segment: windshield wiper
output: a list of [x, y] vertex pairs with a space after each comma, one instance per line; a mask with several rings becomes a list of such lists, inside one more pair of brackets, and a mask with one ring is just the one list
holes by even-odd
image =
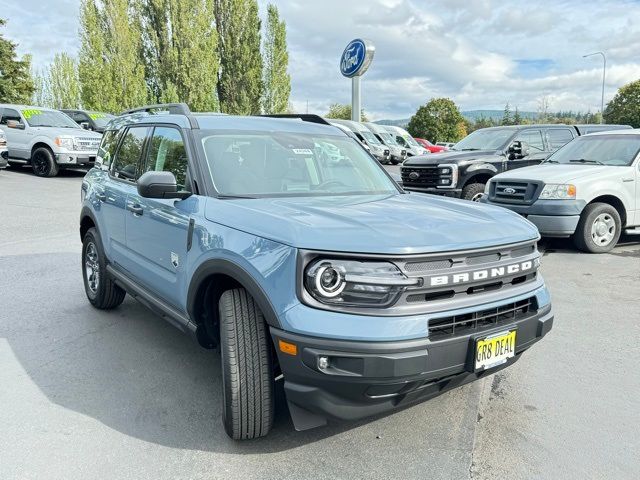
[[253, 196], [237, 195], [227, 195], [223, 194], [221, 195], [217, 195], [216, 198], [221, 199], [255, 199], [258, 198]]
[[477, 148], [464, 148], [462, 149], [457, 149], [455, 150], [464, 151], [477, 151], [481, 149]]
[[605, 165], [605, 164], [597, 160], [587, 159], [582, 158], [578, 159], [572, 159], [568, 161], [571, 163], [591, 163], [601, 165]]
[[549, 159], [546, 160], [541, 163], [553, 163], [558, 164], [559, 162], [555, 160]]

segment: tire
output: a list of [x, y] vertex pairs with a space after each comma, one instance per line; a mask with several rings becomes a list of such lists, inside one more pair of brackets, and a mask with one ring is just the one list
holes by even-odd
[[41, 147], [34, 150], [31, 157], [31, 164], [34, 174], [41, 177], [53, 177], [58, 175], [59, 167], [52, 152], [47, 147]]
[[274, 383], [271, 356], [271, 347], [264, 318], [251, 296], [243, 288], [225, 291], [219, 300], [220, 336], [223, 388], [223, 421], [226, 433], [234, 440], [251, 439], [265, 436], [272, 428], [274, 413]]
[[393, 165], [397, 165], [401, 162], [399, 161], [394, 159], [390, 159], [390, 163]]
[[580, 219], [573, 237], [574, 243], [578, 249], [591, 253], [605, 253], [611, 251], [617, 243], [621, 234], [621, 220], [618, 211], [612, 206], [606, 203], [594, 203], [586, 206], [581, 215]]
[[481, 183], [470, 183], [472, 184], [465, 185], [463, 189], [462, 188], [461, 198], [466, 200], [478, 202], [483, 192], [484, 194], [485, 184]]
[[102, 310], [112, 309], [120, 305], [124, 300], [126, 293], [123, 289], [116, 285], [114, 281], [110, 278], [106, 270], [106, 259], [100, 239], [95, 228], [90, 228], [85, 235], [83, 239], [82, 258], [82, 268], [85, 292], [90, 303], [95, 307]]

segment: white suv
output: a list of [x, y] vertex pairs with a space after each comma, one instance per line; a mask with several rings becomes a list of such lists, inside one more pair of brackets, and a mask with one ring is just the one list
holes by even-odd
[[10, 164], [30, 164], [35, 174], [44, 177], [56, 176], [60, 168], [81, 166], [90, 168], [94, 163], [101, 138], [100, 134], [83, 129], [66, 114], [56, 110], [33, 106], [0, 104], [0, 129], [5, 134], [8, 145], [8, 160]]
[[615, 246], [623, 230], [640, 229], [640, 129], [594, 133], [576, 138], [557, 151], [540, 165], [503, 173], [493, 177], [487, 185], [481, 202], [502, 206], [521, 214], [537, 226], [542, 236], [563, 237], [573, 236], [574, 242], [579, 249], [593, 253], [601, 253], [609, 251]]

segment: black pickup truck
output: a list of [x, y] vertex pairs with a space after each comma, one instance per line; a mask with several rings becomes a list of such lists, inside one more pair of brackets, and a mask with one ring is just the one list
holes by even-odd
[[494, 127], [476, 130], [455, 145], [447, 152], [422, 156], [415, 156], [406, 160], [401, 167], [401, 181], [406, 190], [457, 197], [478, 202], [484, 191], [486, 182], [493, 176], [508, 170], [539, 164], [555, 151], [578, 136], [599, 131], [632, 127], [625, 125], [583, 125], [541, 124]]

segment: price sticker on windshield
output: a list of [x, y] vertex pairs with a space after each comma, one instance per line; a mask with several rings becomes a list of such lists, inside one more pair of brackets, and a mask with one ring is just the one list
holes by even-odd
[[42, 114], [42, 112], [41, 110], [33, 109], [27, 109], [22, 111], [23, 116], [27, 119], [31, 118], [33, 116]]
[[313, 154], [312, 150], [308, 149], [292, 149], [293, 152], [298, 155], [311, 155]]

